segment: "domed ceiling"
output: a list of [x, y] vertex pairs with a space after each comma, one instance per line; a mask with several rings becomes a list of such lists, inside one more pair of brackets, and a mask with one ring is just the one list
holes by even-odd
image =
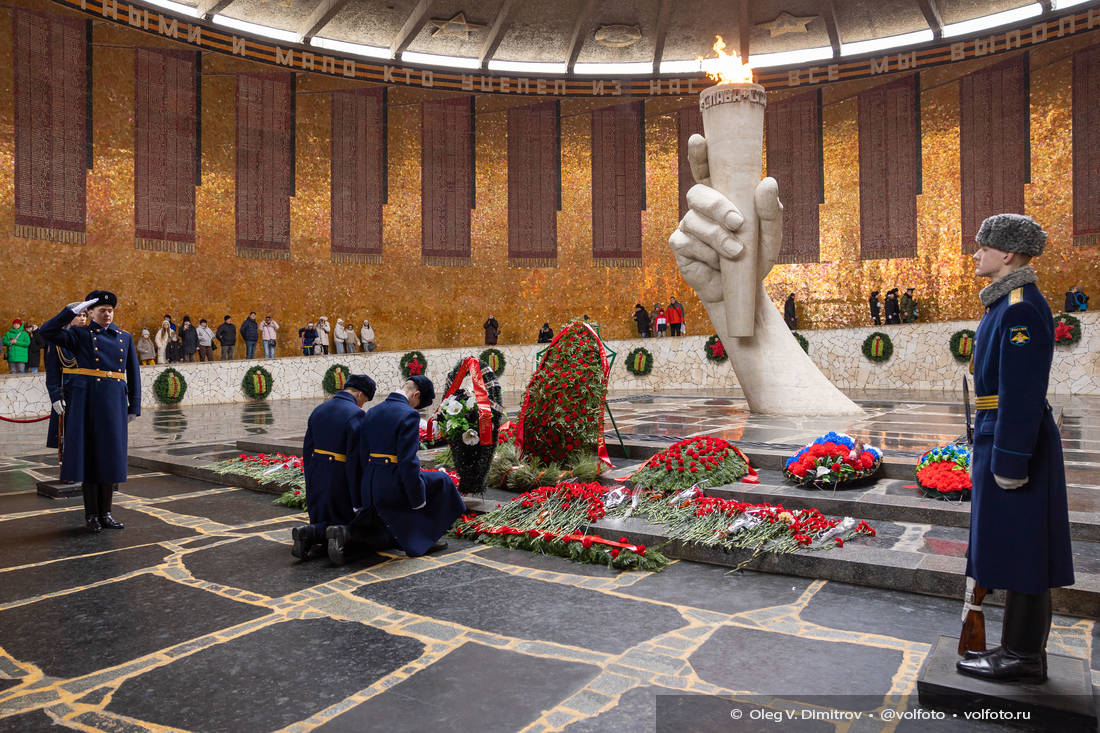
[[[527, 0], [186, 0], [142, 0], [264, 35], [374, 57], [435, 66], [556, 73], [646, 74], [687, 71], [683, 63], [710, 54], [715, 34], [723, 35], [730, 49], [748, 53], [755, 67], [779, 66], [927, 43], [945, 37], [970, 35], [994, 27], [1027, 23], [1069, 7], [1100, 4], [1075, 0], [822, 0], [554, 0], [538, 2]], [[240, 27], [240, 22], [254, 24], [257, 28]]]

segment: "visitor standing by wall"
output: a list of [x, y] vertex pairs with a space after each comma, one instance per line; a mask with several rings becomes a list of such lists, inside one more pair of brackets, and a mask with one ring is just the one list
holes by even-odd
[[798, 321], [794, 293], [790, 293], [784, 302], [784, 320], [787, 326], [792, 330], [798, 329]]
[[198, 339], [198, 346], [199, 360], [202, 362], [213, 360], [213, 351], [212, 347], [215, 336], [215, 332], [209, 327], [207, 320], [204, 318], [199, 320], [199, 325], [196, 330], [196, 334]]
[[357, 333], [357, 329], [354, 325], [354, 318], [349, 317], [345, 330], [346, 335], [345, 342], [345, 349], [347, 353], [357, 353], [360, 349], [360, 339]]
[[342, 354], [346, 353], [346, 348], [347, 330], [344, 325], [344, 320], [338, 317], [336, 323], [333, 333], [333, 338], [336, 354]]
[[636, 324], [639, 337], [646, 338], [650, 338], [650, 318], [649, 314], [641, 303], [636, 303], [634, 310], [633, 318]]
[[157, 352], [157, 348], [151, 337], [148, 329], [143, 328], [139, 339], [136, 343], [136, 350], [139, 361], [141, 365], [151, 365], [156, 363]]
[[[140, 371], [132, 337], [114, 324], [115, 293], [96, 289], [82, 302], [71, 303], [42, 326], [43, 336], [48, 342], [68, 350], [76, 359], [77, 367], [69, 372], [71, 380], [71, 397], [66, 410], [66, 445], [62, 460], [60, 476], [65, 481], [82, 483], [85, 511], [85, 526], [90, 532], [99, 533], [105, 528], [122, 530], [124, 526], [111, 515], [113, 492], [117, 484], [127, 480], [128, 423], [138, 417], [141, 411]], [[65, 328], [80, 312], [90, 312], [91, 322], [86, 328]]]
[[165, 353], [167, 362], [171, 364], [183, 361], [184, 352], [182, 342], [177, 331], [170, 332], [169, 340], [166, 346]]
[[30, 340], [28, 347], [27, 373], [38, 373], [41, 362], [41, 356], [42, 350], [47, 346], [40, 333], [40, 330], [36, 324], [32, 322], [27, 326], [27, 330]]
[[367, 352], [371, 352], [375, 351], [377, 347], [376, 342], [375, 332], [368, 320], [363, 320], [360, 332], [360, 336], [364, 350]]
[[887, 292], [884, 305], [885, 317], [885, 322], [887, 325], [900, 323], [900, 311], [897, 288], [893, 288]]
[[900, 300], [900, 307], [902, 323], [912, 323], [916, 321], [918, 315], [917, 304], [913, 296], [914, 288], [907, 288], [905, 293]]
[[187, 362], [194, 362], [199, 348], [199, 340], [197, 330], [194, 326], [189, 316], [185, 315], [180, 327], [177, 332], [180, 338], [183, 354], [183, 360]]
[[328, 320], [327, 316], [322, 316], [318, 318], [315, 326], [317, 333], [317, 343], [321, 348], [321, 353], [325, 355], [329, 355], [330, 343], [330, 336], [332, 328]]
[[22, 320], [17, 318], [12, 321], [12, 327], [4, 334], [3, 343], [6, 353], [6, 358], [9, 364], [9, 373], [26, 373], [28, 354], [27, 354], [30, 338], [23, 326]]
[[656, 333], [657, 337], [663, 337], [667, 336], [668, 327], [667, 314], [665, 309], [655, 304], [654, 308]]
[[277, 332], [280, 326], [268, 314], [260, 325], [260, 334], [263, 342], [264, 354], [265, 359], [274, 359], [277, 339]]
[[303, 355], [308, 356], [314, 355], [318, 334], [313, 322], [308, 322], [305, 327], [298, 330], [299, 343]]
[[242, 323], [239, 330], [241, 336], [244, 341], [246, 351], [245, 358], [250, 359], [254, 358], [257, 343], [259, 339], [259, 328], [256, 319], [256, 313], [252, 311]]
[[166, 317], [162, 322], [161, 326], [154, 337], [154, 341], [157, 351], [156, 363], [161, 364], [166, 363], [166, 356], [165, 352], [170, 336], [174, 331], [171, 327], [171, 321]]
[[537, 343], [550, 343], [553, 339], [554, 333], [548, 322], [545, 322], [540, 329], [537, 338]]
[[678, 336], [682, 334], [683, 325], [685, 321], [683, 306], [679, 303], [675, 297], [671, 297], [670, 302], [666, 310], [666, 317], [670, 331], [670, 335], [674, 336]]
[[879, 299], [880, 291], [876, 290], [871, 292], [868, 302], [870, 315], [872, 321], [874, 325], [879, 326], [881, 325], [881, 304]]
[[485, 345], [496, 345], [497, 343], [500, 331], [499, 325], [494, 316], [490, 314], [483, 326], [485, 333]]
[[231, 321], [231, 315], [225, 315], [222, 324], [220, 324], [215, 333], [215, 337], [219, 342], [221, 350], [221, 360], [230, 360], [234, 358], [234, 350], [237, 333], [235, 326]]

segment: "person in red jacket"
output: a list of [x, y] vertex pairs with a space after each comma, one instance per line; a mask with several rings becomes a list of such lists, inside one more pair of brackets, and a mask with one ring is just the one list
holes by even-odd
[[666, 310], [666, 316], [670, 331], [670, 335], [675, 336], [682, 335], [682, 329], [684, 322], [684, 317], [683, 306], [679, 303], [675, 297], [671, 297], [669, 305]]

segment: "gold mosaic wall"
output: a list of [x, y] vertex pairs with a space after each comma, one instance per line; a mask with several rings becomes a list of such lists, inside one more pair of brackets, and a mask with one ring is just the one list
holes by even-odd
[[[41, 321], [94, 288], [110, 288], [119, 294], [118, 320], [129, 330], [155, 326], [164, 312], [208, 318], [214, 326], [229, 312], [237, 324], [251, 310], [271, 315], [282, 325], [280, 353], [293, 353], [296, 329], [321, 315], [371, 321], [383, 349], [401, 349], [481, 343], [481, 324], [491, 312], [503, 326], [503, 343], [533, 342], [539, 326], [586, 314], [602, 323], [605, 337], [633, 335], [632, 306], [676, 297], [686, 305], [689, 333], [709, 332], [702, 307], [679, 275], [666, 241], [677, 222], [676, 109], [695, 100], [654, 100], [646, 105], [647, 211], [642, 213], [643, 269], [596, 268], [591, 263], [590, 109], [609, 100], [562, 100], [562, 211], [558, 214], [559, 266], [554, 269], [517, 269], [507, 267], [506, 108], [533, 101], [483, 95], [477, 102], [477, 208], [472, 213], [473, 266], [465, 269], [420, 266], [420, 160], [419, 103], [433, 92], [391, 88], [389, 116], [389, 204], [384, 207], [383, 263], [379, 265], [337, 264], [329, 262], [329, 92], [343, 82], [305, 74], [298, 78], [296, 196], [291, 199], [291, 260], [263, 261], [236, 257], [233, 211], [235, 163], [234, 73], [260, 68], [219, 54], [204, 55], [201, 186], [197, 190], [197, 255], [140, 251], [133, 248], [133, 47], [175, 45], [136, 31], [97, 22], [94, 31], [94, 169], [88, 175], [88, 243], [82, 246], [13, 238], [13, 103], [11, 62], [0, 64], [0, 234], [6, 286], [0, 290], [0, 315]], [[970, 261], [960, 250], [958, 78], [982, 62], [968, 62], [923, 72], [923, 193], [918, 200], [918, 258], [861, 262], [859, 258], [858, 148], [855, 93], [880, 80], [838, 83], [824, 89], [826, 203], [821, 206], [821, 264], [777, 266], [767, 285], [776, 301], [795, 291], [804, 327], [851, 326], [866, 322], [866, 294], [873, 289], [915, 286], [924, 319], [974, 319], [979, 313]], [[1078, 283], [1093, 294], [1100, 285], [1100, 249], [1072, 247], [1070, 93], [1072, 51], [1100, 40], [1098, 31], [1032, 51], [1032, 182], [1027, 191], [1027, 210], [1051, 233], [1046, 254], [1037, 262], [1042, 287], [1057, 309], [1068, 286]], [[12, 59], [11, 10], [0, 10], [0, 58]], [[55, 5], [24, 0], [26, 6], [59, 12]]]

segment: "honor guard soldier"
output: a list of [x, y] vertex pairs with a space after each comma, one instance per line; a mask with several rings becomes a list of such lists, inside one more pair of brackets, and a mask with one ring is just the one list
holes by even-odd
[[[52, 406], [47, 437], [47, 447], [58, 449], [59, 460], [63, 457], [65, 413], [70, 397], [70, 377], [62, 373], [63, 367], [76, 368], [76, 361], [71, 352], [60, 346], [52, 345], [46, 349], [45, 358], [46, 387]], [[86, 313], [79, 313], [66, 328], [81, 328], [87, 325], [88, 319]]]
[[342, 390], [314, 409], [309, 418], [303, 446], [303, 465], [306, 488], [306, 500], [310, 523], [292, 529], [292, 555], [302, 560], [312, 557], [315, 544], [325, 544], [328, 525], [347, 525], [355, 516], [353, 494], [358, 495], [357, 454], [360, 424], [365, 414], [362, 407], [375, 396], [376, 384], [369, 376], [356, 374], [348, 377]]
[[[140, 381], [139, 364], [132, 337], [112, 323], [117, 300], [115, 293], [97, 289], [86, 296], [85, 301], [71, 303], [41, 327], [41, 334], [45, 340], [70, 352], [76, 364], [62, 367], [62, 375], [69, 380], [70, 395], [66, 408], [66, 436], [60, 476], [62, 480], [82, 483], [87, 529], [98, 534], [103, 528], [122, 529], [123, 525], [111, 516], [112, 495], [116, 485], [127, 479], [127, 460], [128, 422], [140, 415]], [[87, 328], [64, 328], [86, 310], [91, 317]]]
[[1007, 590], [1001, 645], [990, 652], [969, 652], [956, 665], [961, 673], [997, 680], [1046, 680], [1046, 644], [1051, 622], [1050, 588], [1074, 584], [1064, 466], [1060, 436], [1046, 398], [1053, 353], [1053, 323], [1051, 310], [1036, 283], [1038, 277], [1028, 261], [1042, 253], [1047, 235], [1030, 217], [1001, 213], [984, 220], [977, 235], [976, 275], [994, 280], [979, 293], [986, 311], [976, 331], [973, 365], [977, 412], [971, 469], [973, 486], [966, 574], [982, 588]]
[[[418, 458], [420, 418], [417, 409], [429, 407], [434, 399], [434, 385], [425, 375], [415, 375], [405, 382], [401, 392], [392, 392], [386, 400], [367, 411], [362, 423], [357, 461], [360, 473], [358, 504], [362, 507], [353, 524], [371, 526], [379, 522], [408, 556], [418, 556], [444, 549], [447, 543], [439, 540], [466, 508], [451, 478], [445, 473], [437, 471], [421, 471]], [[345, 546], [353, 527], [330, 527], [328, 531], [328, 551], [333, 564], [343, 564]]]

